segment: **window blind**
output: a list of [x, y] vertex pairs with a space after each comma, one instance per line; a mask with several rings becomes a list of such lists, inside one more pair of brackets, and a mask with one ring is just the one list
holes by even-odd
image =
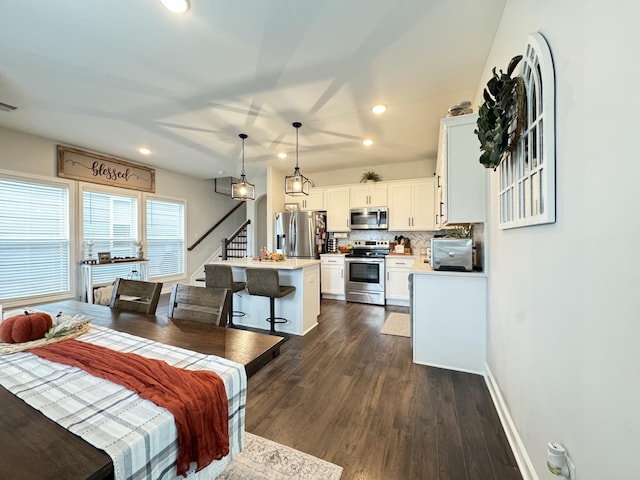
[[4, 178], [0, 178], [0, 302], [47, 295], [65, 294], [70, 292], [70, 275], [69, 190], [67, 186]]
[[[138, 197], [126, 195], [84, 190], [82, 196], [84, 254], [87, 259], [90, 242], [92, 246], [93, 258], [97, 258], [98, 252], [109, 252], [112, 257], [136, 257], [136, 248], [132, 242], [138, 240]], [[117, 277], [134, 278], [133, 270], [138, 271], [138, 265], [124, 264], [107, 268], [93, 269], [93, 283], [97, 285], [112, 283]]]
[[146, 226], [147, 230], [146, 235], [146, 255], [149, 260], [149, 276], [154, 277], [184, 274], [185, 270], [184, 261], [185, 257], [184, 212], [184, 202], [154, 199], [147, 199], [146, 206], [147, 221]]

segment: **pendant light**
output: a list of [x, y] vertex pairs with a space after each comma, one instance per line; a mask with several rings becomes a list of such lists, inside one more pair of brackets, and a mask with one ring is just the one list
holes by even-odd
[[255, 186], [247, 182], [245, 174], [244, 161], [244, 151], [245, 139], [249, 137], [243, 133], [238, 135], [242, 140], [242, 166], [240, 182], [236, 183], [232, 183], [231, 195], [233, 199], [244, 201], [249, 200], [254, 200], [255, 196]]
[[296, 164], [293, 175], [287, 176], [285, 178], [285, 193], [292, 196], [307, 195], [309, 194], [310, 180], [301, 174], [298, 164], [298, 130], [303, 125], [299, 122], [295, 122], [291, 125], [296, 128]]

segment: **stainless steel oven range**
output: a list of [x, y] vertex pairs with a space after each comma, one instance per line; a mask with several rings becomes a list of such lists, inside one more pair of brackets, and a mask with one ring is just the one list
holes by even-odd
[[345, 297], [346, 301], [381, 305], [385, 305], [385, 256], [390, 252], [389, 241], [355, 240], [351, 254], [345, 256], [346, 273], [345, 278]]

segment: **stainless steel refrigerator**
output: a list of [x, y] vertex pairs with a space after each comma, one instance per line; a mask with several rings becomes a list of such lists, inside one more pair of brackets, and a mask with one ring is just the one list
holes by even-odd
[[326, 211], [312, 211], [296, 212], [287, 211], [274, 213], [274, 252], [285, 254], [285, 258], [319, 258], [320, 254], [326, 252], [327, 235], [326, 230]]

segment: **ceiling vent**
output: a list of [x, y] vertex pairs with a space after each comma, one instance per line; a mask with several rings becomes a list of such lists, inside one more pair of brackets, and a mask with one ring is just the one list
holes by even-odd
[[11, 105], [0, 102], [0, 111], [4, 111], [9, 112], [16, 110], [18, 108]]

